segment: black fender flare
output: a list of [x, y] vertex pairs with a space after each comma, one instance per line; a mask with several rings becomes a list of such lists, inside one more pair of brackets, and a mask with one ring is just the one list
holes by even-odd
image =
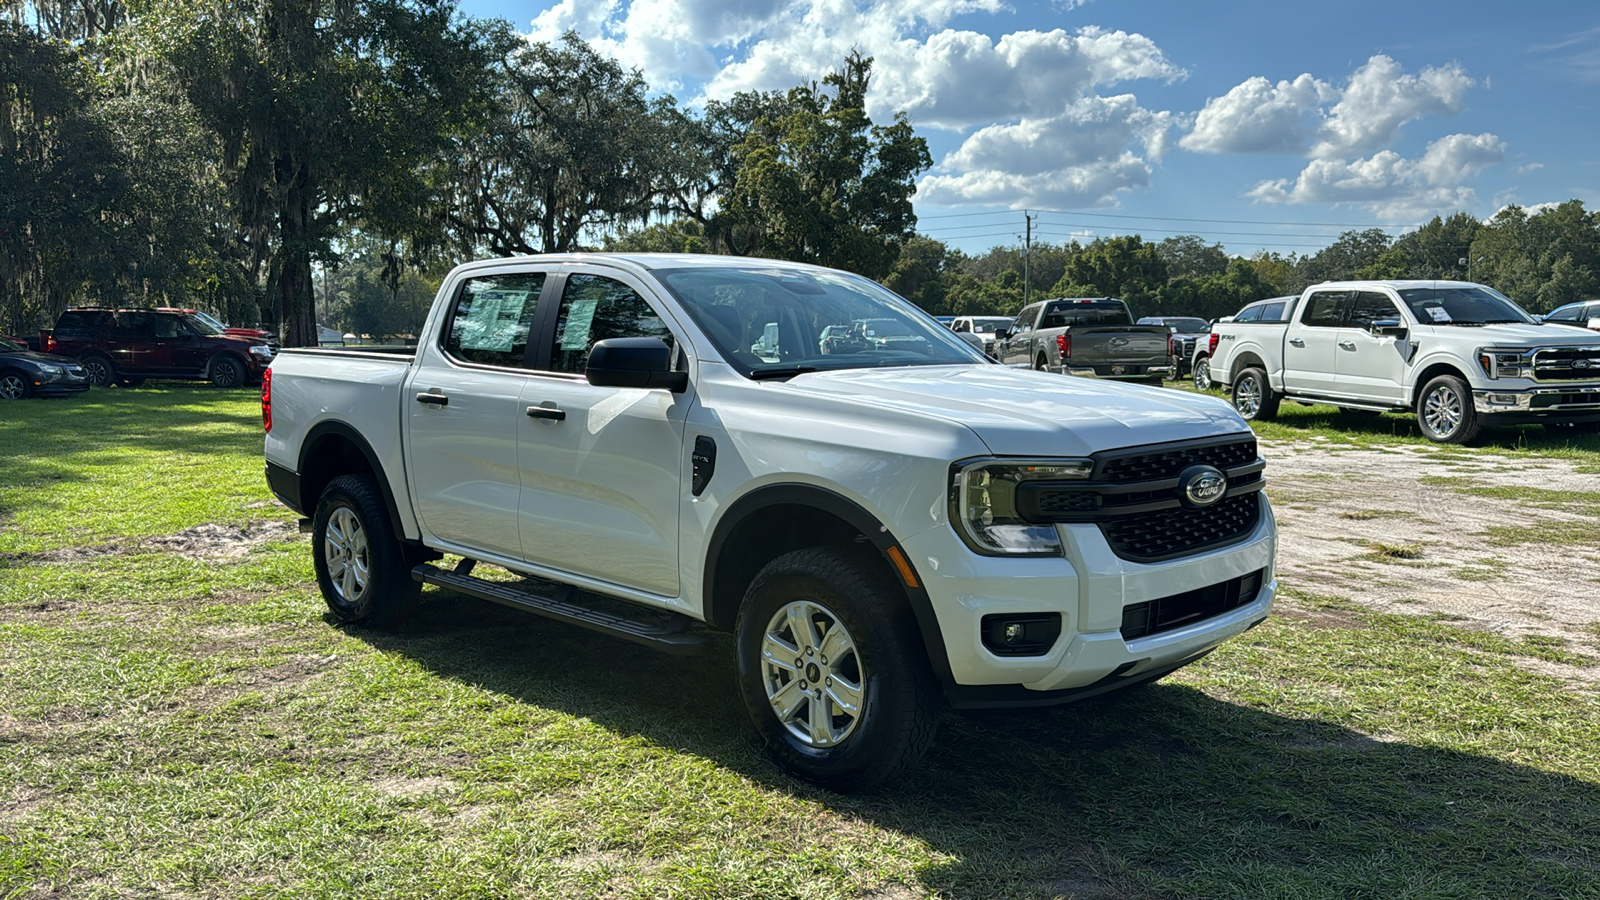
[[884, 556], [884, 564], [895, 570], [889, 554], [892, 548], [910, 570], [916, 585], [909, 585], [897, 574], [894, 579], [901, 587], [916, 620], [932, 669], [943, 685], [953, 688], [954, 680], [938, 620], [915, 563], [901, 547], [892, 533], [877, 517], [848, 497], [820, 486], [797, 483], [784, 483], [760, 487], [734, 500], [719, 518], [708, 542], [702, 574], [702, 609], [709, 623], [716, 627], [731, 627], [731, 622], [717, 621], [714, 603], [714, 580], [725, 548], [744, 523], [763, 510], [778, 506], [806, 506], [833, 516], [858, 531]]
[[[302, 439], [297, 462], [297, 472], [303, 485], [311, 450], [324, 438], [332, 436], [348, 441], [364, 458], [368, 468], [375, 477], [397, 538], [403, 542], [415, 541], [406, 535], [395, 497], [385, 471], [376, 453], [363, 435], [349, 424], [338, 420], [328, 420], [313, 426]], [[314, 514], [319, 497], [306, 497], [302, 486], [300, 492], [301, 508]]]

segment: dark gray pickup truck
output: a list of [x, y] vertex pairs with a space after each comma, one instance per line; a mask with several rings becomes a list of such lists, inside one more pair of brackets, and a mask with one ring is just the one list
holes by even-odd
[[1061, 298], [1037, 302], [1024, 307], [1008, 329], [997, 333], [998, 359], [1007, 365], [1068, 374], [1115, 378], [1159, 380], [1175, 372], [1168, 327], [1156, 325], [1135, 325], [1124, 301], [1112, 298]]

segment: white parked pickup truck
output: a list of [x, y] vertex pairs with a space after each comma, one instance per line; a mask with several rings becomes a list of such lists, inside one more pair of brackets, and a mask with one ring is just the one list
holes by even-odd
[[1270, 419], [1282, 400], [1331, 404], [1355, 412], [1414, 411], [1422, 434], [1439, 443], [1467, 443], [1487, 424], [1539, 424], [1574, 432], [1600, 431], [1600, 340], [1566, 328], [1544, 325], [1494, 289], [1462, 281], [1352, 281], [1309, 286], [1280, 322], [1234, 320], [1214, 326], [1210, 378], [1230, 387], [1234, 405], [1245, 419]]
[[[319, 586], [332, 612], [350, 623], [379, 626], [401, 621], [427, 582], [675, 653], [703, 648], [709, 629], [734, 632], [739, 686], [753, 722], [779, 763], [808, 780], [856, 790], [906, 771], [932, 742], [940, 708], [1053, 705], [1161, 677], [1265, 619], [1274, 597], [1275, 527], [1253, 433], [1224, 400], [1001, 367], [902, 299], [865, 278], [806, 265], [707, 255], [559, 255], [468, 263], [446, 278], [413, 355], [329, 349], [283, 350], [263, 388], [266, 477], [276, 497], [308, 519]], [[903, 339], [823, 347], [831, 328], [885, 319]], [[519, 582], [473, 575], [485, 563], [528, 577]]]

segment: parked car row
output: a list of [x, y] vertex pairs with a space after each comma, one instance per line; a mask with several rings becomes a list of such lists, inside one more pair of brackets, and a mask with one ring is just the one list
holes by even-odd
[[16, 338], [0, 336], [0, 400], [20, 400], [35, 396], [49, 396], [81, 392], [90, 389], [90, 380], [85, 370], [77, 361], [33, 350]]

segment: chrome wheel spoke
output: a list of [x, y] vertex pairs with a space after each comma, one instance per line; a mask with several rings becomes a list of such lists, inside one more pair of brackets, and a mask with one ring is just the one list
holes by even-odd
[[858, 715], [861, 707], [862, 693], [861, 686], [845, 680], [838, 675], [834, 675], [831, 680], [832, 684], [825, 688], [825, 694], [834, 704], [838, 706], [843, 714], [853, 717]]
[[848, 634], [844, 630], [836, 621], [826, 634], [820, 644], [819, 651], [822, 658], [827, 661], [830, 666], [837, 667], [843, 660], [848, 653], [853, 652], [853, 645]]
[[801, 602], [792, 604], [787, 609], [787, 621], [791, 636], [796, 646], [803, 652], [816, 650], [817, 640], [810, 605]]
[[808, 701], [808, 723], [811, 741], [817, 746], [828, 746], [835, 742], [835, 738], [831, 720], [827, 710], [828, 704], [814, 697]]
[[788, 672], [798, 672], [797, 662], [801, 651], [777, 635], [770, 632], [766, 635], [762, 648], [762, 656], [764, 663]]
[[777, 610], [769, 621], [760, 650], [767, 699], [781, 726], [795, 739], [808, 746], [818, 748], [834, 746], [847, 739], [856, 730], [865, 702], [864, 676], [856, 643], [842, 621], [830, 610], [812, 601], [796, 600]]
[[773, 709], [780, 721], [787, 725], [789, 724], [799, 706], [808, 699], [807, 694], [798, 689], [798, 681], [790, 681], [771, 696], [770, 701]]

